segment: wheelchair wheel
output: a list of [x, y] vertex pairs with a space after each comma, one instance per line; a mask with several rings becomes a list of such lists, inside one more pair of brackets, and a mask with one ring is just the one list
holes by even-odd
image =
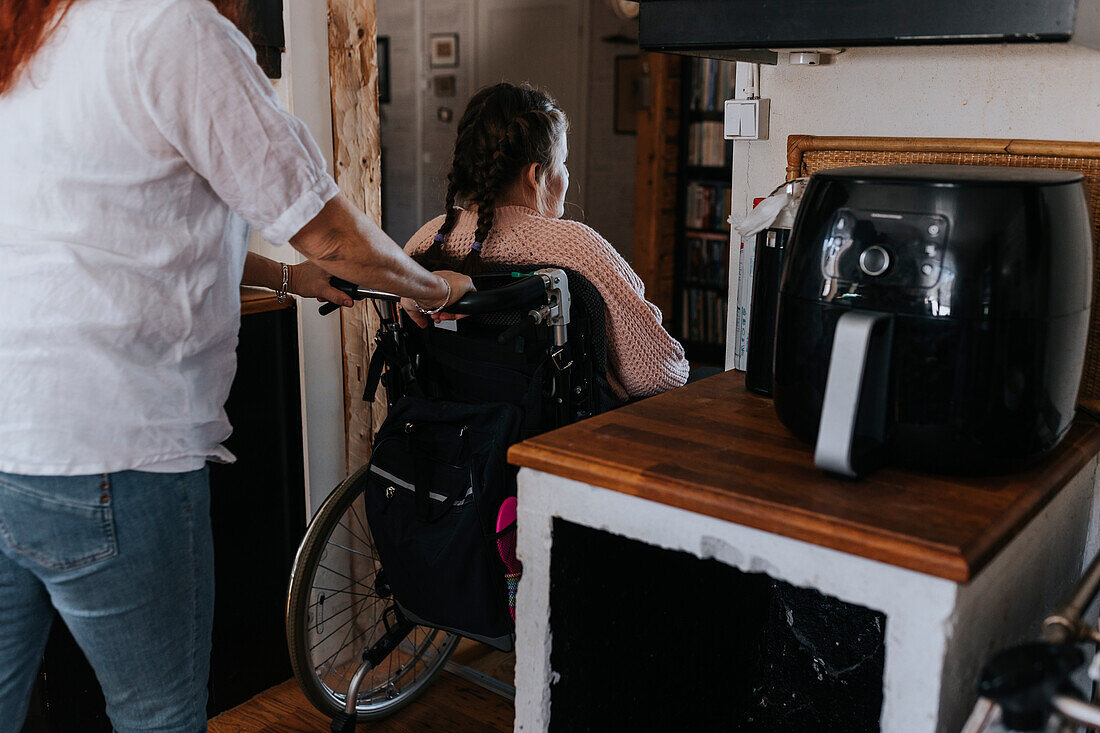
[[[367, 524], [361, 493], [366, 485], [366, 466], [345, 480], [327, 499], [311, 523], [299, 549], [291, 575], [286, 618], [287, 637], [294, 674], [311, 704], [332, 717], [344, 710], [348, 686], [367, 649], [376, 646], [394, 625], [395, 608]], [[378, 719], [394, 713], [415, 699], [441, 670], [459, 641], [459, 637], [430, 627], [417, 626], [364, 678], [357, 695], [356, 710], [359, 721]]]

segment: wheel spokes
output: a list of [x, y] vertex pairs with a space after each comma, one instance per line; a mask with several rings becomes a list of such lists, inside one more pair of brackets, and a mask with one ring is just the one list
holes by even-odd
[[[304, 597], [304, 640], [308, 646], [309, 667], [315, 680], [337, 705], [343, 706], [350, 678], [361, 661], [361, 653], [376, 643], [384, 622], [385, 608], [393, 599], [379, 594], [378, 579], [381, 568], [365, 517], [356, 496], [336, 519], [320, 550], [318, 561], [308, 576], [309, 588]], [[457, 641], [457, 637], [430, 627], [417, 626], [364, 680], [357, 696], [357, 708], [361, 713], [380, 710], [394, 704], [404, 695], [414, 693], [433, 676], [446, 660]], [[339, 604], [338, 610], [329, 610]]]

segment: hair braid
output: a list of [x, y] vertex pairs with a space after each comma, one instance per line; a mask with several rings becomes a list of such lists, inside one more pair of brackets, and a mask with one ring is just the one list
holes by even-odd
[[453, 167], [447, 176], [447, 188], [445, 206], [445, 215], [444, 220], [434, 237], [432, 242], [427, 250], [416, 258], [421, 264], [432, 269], [442, 267], [446, 259], [443, 250], [443, 245], [447, 237], [457, 223], [459, 210], [456, 205], [457, 189]]
[[430, 246], [418, 259], [428, 267], [441, 267], [446, 261], [443, 245], [457, 223], [459, 212], [457, 201], [460, 187], [460, 176], [461, 172], [459, 164], [461, 153], [468, 147], [476, 129], [476, 123], [488, 100], [483, 98], [478, 104], [471, 104], [459, 124], [454, 149], [454, 162], [446, 177], [447, 182], [444, 219]]
[[472, 276], [479, 274], [483, 271], [483, 263], [481, 257], [481, 251], [485, 241], [493, 225], [495, 214], [495, 201], [490, 197], [478, 203], [478, 214], [477, 227], [474, 236], [475, 240], [459, 267], [459, 272]]
[[460, 271], [470, 275], [481, 273], [482, 267], [481, 252], [491, 233], [494, 222], [497, 202], [508, 182], [507, 167], [512, 145], [509, 133], [521, 118], [516, 118], [509, 123], [497, 140], [487, 168], [480, 183], [477, 204], [478, 218], [473, 245], [463, 261]]

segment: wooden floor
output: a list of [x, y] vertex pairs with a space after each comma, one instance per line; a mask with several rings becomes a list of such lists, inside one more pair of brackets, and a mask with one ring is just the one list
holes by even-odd
[[491, 648], [485, 644], [469, 639], [461, 639], [451, 657], [451, 661], [469, 668], [507, 685], [514, 686], [515, 664], [515, 652], [504, 653]]
[[[442, 672], [427, 691], [414, 702], [391, 717], [381, 721], [359, 725], [356, 730], [362, 733], [420, 733], [424, 732], [489, 733], [513, 731], [514, 708], [509, 700], [463, 680], [447, 672]], [[208, 726], [208, 733], [310, 733], [329, 730], [330, 721], [313, 708], [303, 695], [295, 680], [290, 680], [211, 720]]]

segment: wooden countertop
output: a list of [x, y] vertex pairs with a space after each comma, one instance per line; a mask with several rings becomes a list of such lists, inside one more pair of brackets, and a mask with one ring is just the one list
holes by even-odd
[[291, 297], [287, 297], [283, 303], [279, 303], [273, 291], [267, 289], [241, 286], [240, 290], [241, 296], [241, 316], [293, 307], [295, 300]]
[[1020, 473], [989, 477], [950, 477], [883, 469], [858, 482], [829, 476], [814, 467], [811, 447], [795, 439], [776, 418], [771, 401], [746, 391], [743, 372], [727, 372], [529, 440], [512, 447], [508, 455], [512, 463], [957, 582], [967, 582], [1100, 451], [1100, 425], [1079, 419], [1056, 450], [1039, 464]]

